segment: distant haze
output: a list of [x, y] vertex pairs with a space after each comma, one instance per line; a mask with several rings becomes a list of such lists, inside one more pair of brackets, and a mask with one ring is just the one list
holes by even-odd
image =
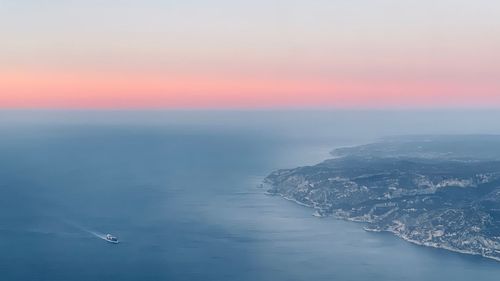
[[397, 135], [420, 134], [446, 135], [451, 134], [500, 134], [500, 111], [496, 110], [411, 110], [407, 111], [389, 110], [269, 110], [227, 111], [153, 110], [138, 111], [64, 110], [0, 110], [0, 129], [8, 135], [8, 130], [14, 129], [19, 133], [30, 127], [35, 127], [41, 132], [51, 129], [66, 128], [70, 127], [79, 128], [90, 126], [102, 126], [108, 128], [127, 126], [131, 128], [150, 127], [185, 130], [205, 131], [214, 133], [221, 132], [227, 133], [238, 132], [242, 130], [260, 135], [272, 135], [278, 132], [294, 139], [321, 142], [329, 145], [329, 139], [342, 140], [347, 144], [372, 141], [378, 138]]

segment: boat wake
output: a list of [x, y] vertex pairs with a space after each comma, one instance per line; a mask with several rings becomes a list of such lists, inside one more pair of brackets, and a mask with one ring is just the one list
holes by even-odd
[[68, 221], [64, 221], [68, 224], [84, 232], [92, 235], [97, 238], [104, 239], [102, 240], [108, 241], [105, 234], [86, 228], [73, 222]]
[[96, 237], [107, 241], [106, 235], [104, 234], [93, 231], [87, 230], [87, 232], [95, 236]]

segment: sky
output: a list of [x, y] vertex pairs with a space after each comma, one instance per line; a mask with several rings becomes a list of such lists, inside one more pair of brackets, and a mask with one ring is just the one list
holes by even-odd
[[279, 0], [256, 0], [248, 1], [226, 0], [163, 0], [107, 0], [0, 0], [0, 108], [209, 108], [492, 108], [500, 108], [500, 1], [492, 0]]

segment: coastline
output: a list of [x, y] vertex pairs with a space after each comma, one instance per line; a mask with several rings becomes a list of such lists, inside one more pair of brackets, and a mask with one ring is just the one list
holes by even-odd
[[[417, 240], [411, 239], [395, 231], [386, 229], [387, 230], [373, 229], [362, 227], [367, 232], [379, 232], [377, 233], [385, 232], [390, 233], [399, 238], [407, 242], [411, 243], [415, 245], [426, 247], [446, 250], [451, 252], [469, 255], [478, 256], [499, 262], [500, 262], [500, 258], [486, 255], [479, 253], [471, 251], [462, 250], [434, 243], [429, 243], [421, 242]], [[325, 216], [326, 215], [322, 215], [311, 205], [303, 203], [293, 198], [290, 198], [280, 193], [271, 193], [266, 191], [265, 194], [269, 196], [278, 196], [286, 200], [308, 208], [315, 209], [315, 212], [311, 216], [318, 218], [331, 217], [335, 219], [347, 221], [349, 222], [360, 223], [367, 222], [364, 221], [333, 214]], [[264, 188], [264, 185], [260, 186]]]
[[397, 237], [401, 238], [403, 240], [419, 246], [428, 247], [438, 249], [442, 249], [457, 253], [470, 255], [479, 256], [485, 258], [486, 258], [500, 262], [500, 258], [491, 256], [485, 255], [471, 251], [462, 250], [446, 246], [438, 245], [434, 243], [426, 243], [411, 239], [397, 232], [389, 230], [383, 230], [375, 231], [367, 229], [365, 229], [365, 231], [370, 232], [386, 232], [391, 233]]

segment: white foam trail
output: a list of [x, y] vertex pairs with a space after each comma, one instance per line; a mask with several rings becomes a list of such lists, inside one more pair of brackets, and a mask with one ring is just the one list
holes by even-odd
[[90, 234], [98, 238], [105, 240], [107, 240], [105, 234], [88, 229], [82, 226], [70, 221], [65, 220], [66, 223], [82, 231]]
[[99, 233], [92, 231], [88, 231], [87, 229], [87, 232], [95, 236], [96, 237], [101, 238], [99, 239], [107, 240], [105, 235], [101, 233]]

